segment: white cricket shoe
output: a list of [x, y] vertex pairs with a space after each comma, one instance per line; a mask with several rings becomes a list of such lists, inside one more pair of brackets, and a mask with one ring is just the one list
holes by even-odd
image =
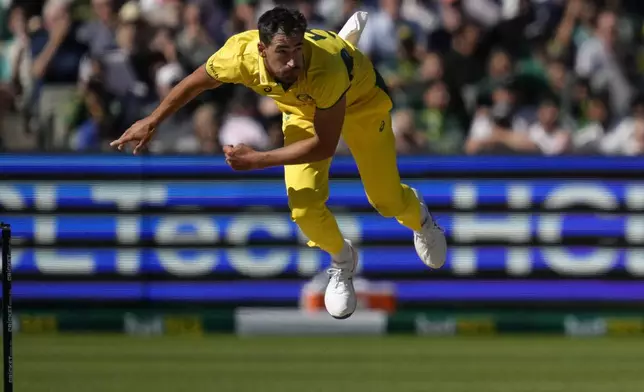
[[447, 247], [445, 235], [443, 230], [435, 221], [429, 211], [422, 197], [417, 190], [412, 188], [421, 204], [422, 223], [422, 227], [420, 231], [414, 231], [414, 240], [415, 248], [420, 259], [428, 266], [435, 269], [442, 267], [446, 260]]
[[336, 319], [345, 319], [351, 316], [357, 308], [357, 300], [353, 282], [353, 277], [357, 267], [358, 261], [358, 255], [349, 240], [345, 240], [349, 246], [351, 253], [351, 257], [344, 260], [333, 260], [331, 267], [327, 271], [330, 278], [325, 293], [325, 306], [329, 314]]

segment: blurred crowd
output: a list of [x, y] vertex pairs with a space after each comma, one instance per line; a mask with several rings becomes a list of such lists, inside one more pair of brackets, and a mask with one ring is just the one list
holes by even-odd
[[[644, 155], [644, 1], [633, 0], [282, 0], [0, 0], [0, 150], [78, 151], [83, 152], [109, 151], [108, 142], [118, 137], [131, 124], [151, 112], [176, 83], [206, 61], [233, 34], [256, 27], [257, 17], [277, 3], [298, 8], [308, 19], [309, 27], [337, 31], [358, 9], [370, 12], [370, 18], [358, 47], [371, 57], [388, 84], [395, 105], [392, 113], [398, 151], [402, 154], [575, 154]], [[205, 93], [160, 126], [149, 153], [218, 154], [224, 144], [246, 143], [262, 151], [282, 145], [281, 116], [273, 102], [240, 86], [228, 85]], [[342, 142], [337, 154], [349, 153]]]

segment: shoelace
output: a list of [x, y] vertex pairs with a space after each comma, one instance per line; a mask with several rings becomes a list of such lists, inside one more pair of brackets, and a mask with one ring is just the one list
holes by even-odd
[[[427, 251], [434, 246], [435, 240], [434, 236], [429, 233], [428, 234], [430, 235], [423, 235], [419, 233], [414, 233], [416, 237], [423, 241], [426, 245], [427, 249]], [[432, 215], [431, 216], [431, 212], [428, 218], [425, 219], [431, 219], [432, 221], [432, 229], [436, 229], [444, 233], [444, 229], [438, 225], [436, 221]], [[427, 221], [425, 221], [424, 223], [423, 221], [423, 226], [424, 226]]]
[[422, 226], [424, 226], [427, 220], [427, 219], [431, 219], [433, 228], [439, 230], [444, 233], [444, 229], [439, 225], [438, 224], [435, 219], [431, 213], [429, 213], [429, 215], [423, 223]]
[[327, 273], [330, 277], [330, 279], [335, 279], [335, 284], [334, 288], [339, 288], [337, 287], [341, 284], [345, 287], [349, 286], [347, 281], [349, 277], [347, 277], [348, 273], [344, 270], [339, 268], [328, 268]]

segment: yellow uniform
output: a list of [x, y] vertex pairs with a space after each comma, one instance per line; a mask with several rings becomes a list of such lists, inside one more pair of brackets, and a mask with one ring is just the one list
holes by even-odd
[[[241, 84], [264, 96], [272, 97], [283, 114], [283, 128], [285, 145], [314, 135], [313, 117], [317, 108], [330, 108], [346, 94], [347, 107], [342, 136], [355, 159], [369, 201], [383, 216], [396, 218], [400, 223], [417, 232], [421, 227], [420, 203], [411, 188], [401, 183], [397, 167], [394, 135], [392, 130], [390, 112], [393, 104], [386, 91], [386, 86], [369, 59], [352, 45], [332, 32], [313, 30], [306, 33], [303, 47], [304, 67], [296, 83], [286, 90], [268, 74], [258, 50], [259, 35], [256, 29], [232, 36], [222, 48], [206, 62], [206, 71], [220, 82]], [[337, 254], [344, 246], [343, 237], [334, 218], [325, 205], [329, 195], [328, 174], [331, 158], [323, 161], [285, 166], [285, 180], [292, 217], [310, 241], [309, 246], [317, 246], [332, 254]]]

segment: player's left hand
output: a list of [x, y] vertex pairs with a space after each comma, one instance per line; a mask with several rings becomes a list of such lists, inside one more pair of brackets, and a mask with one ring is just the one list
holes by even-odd
[[244, 144], [239, 144], [235, 146], [229, 145], [224, 146], [223, 150], [225, 154], [226, 162], [233, 169], [238, 171], [251, 170], [261, 168], [260, 162], [261, 154], [249, 146]]

